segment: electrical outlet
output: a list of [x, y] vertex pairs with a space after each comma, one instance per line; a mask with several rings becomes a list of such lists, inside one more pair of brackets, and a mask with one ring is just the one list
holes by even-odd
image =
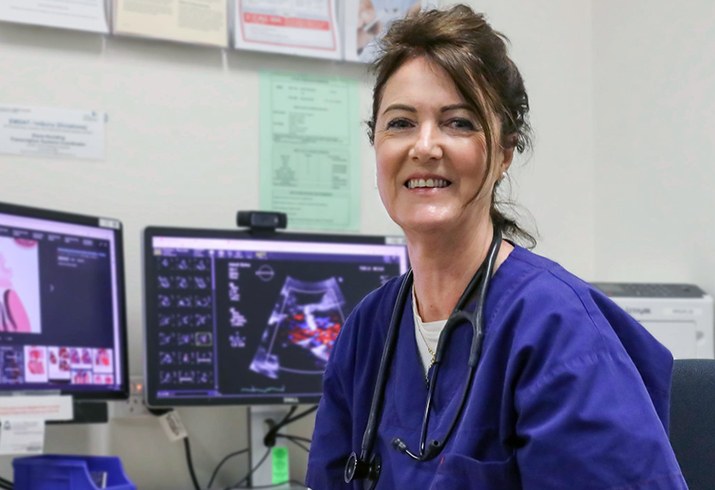
[[129, 398], [126, 400], [111, 402], [110, 406], [111, 414], [111, 418], [120, 419], [144, 417], [148, 417], [153, 415], [148, 411], [145, 401], [145, 388], [144, 381], [142, 376], [130, 376], [130, 391]]

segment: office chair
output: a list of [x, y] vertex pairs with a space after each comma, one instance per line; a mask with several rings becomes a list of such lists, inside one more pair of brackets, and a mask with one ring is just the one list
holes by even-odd
[[671, 394], [670, 417], [670, 440], [684, 477], [690, 490], [712, 490], [715, 486], [715, 359], [684, 359], [674, 361]]

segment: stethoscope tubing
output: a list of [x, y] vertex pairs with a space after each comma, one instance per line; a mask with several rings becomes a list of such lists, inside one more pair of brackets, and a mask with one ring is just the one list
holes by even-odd
[[[484, 316], [484, 308], [491, 278], [502, 238], [501, 233], [495, 230], [493, 240], [483, 266], [476, 273], [449, 319], [439, 340], [431, 375], [428, 397], [424, 412], [420, 441], [420, 450], [418, 456], [418, 461], [427, 461], [437, 456], [448, 440], [456, 427], [469, 394], [483, 346], [484, 330], [483, 326]], [[426, 447], [426, 442], [431, 404], [436, 386], [439, 369], [448, 341], [455, 329], [463, 321], [467, 321], [472, 325], [473, 335], [470, 351], [468, 375], [463, 387], [461, 396], [457, 411], [453, 417], [442, 440], [435, 439]], [[463, 312], [475, 287], [478, 287], [477, 305], [471, 317]]]
[[384, 399], [385, 387], [387, 380], [387, 370], [391, 364], [392, 356], [396, 344], [398, 328], [392, 328], [400, 322], [401, 313], [407, 301], [409, 287], [411, 287], [413, 275], [411, 268], [407, 273], [402, 283], [398, 293], [397, 302], [391, 316], [390, 325], [382, 354], [375, 387], [373, 394], [369, 417], [362, 441], [361, 448], [360, 459], [366, 461], [374, 446], [374, 442], [377, 434], [377, 429]]
[[[404, 442], [398, 438], [393, 439], [392, 444], [394, 448], [420, 462], [431, 460], [441, 452], [456, 427], [468, 397], [482, 350], [484, 334], [484, 308], [491, 278], [499, 251], [502, 238], [501, 232], [495, 227], [492, 241], [486, 258], [471, 280], [446, 323], [439, 340], [430, 376], [428, 394], [420, 436], [419, 452], [415, 454], [409, 450]], [[437, 382], [439, 369], [448, 341], [456, 327], [466, 321], [472, 325], [473, 335], [468, 363], [469, 369], [457, 409], [442, 439], [434, 439], [427, 446], [427, 435], [432, 402]], [[356, 475], [356, 469], [359, 465], [370, 482], [369, 488], [374, 487], [380, 472], [380, 459], [378, 455], [371, 455], [374, 445], [383, 405], [388, 371], [396, 345], [399, 326], [413, 280], [413, 274], [410, 268], [402, 282], [392, 314], [381, 359], [367, 423], [361, 444], [360, 458], [353, 452], [346, 467], [346, 482], [350, 482]], [[464, 311], [473, 295], [477, 289], [477, 306], [471, 315]], [[370, 471], [365, 470], [369, 465]], [[352, 471], [347, 470], [352, 466]]]

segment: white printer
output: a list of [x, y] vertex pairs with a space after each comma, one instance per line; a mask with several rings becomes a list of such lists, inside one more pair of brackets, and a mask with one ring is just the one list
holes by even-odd
[[715, 359], [715, 327], [713, 319], [713, 299], [697, 286], [688, 284], [617, 283], [591, 283], [632, 316], [658, 340], [670, 350], [675, 359], [698, 358]]

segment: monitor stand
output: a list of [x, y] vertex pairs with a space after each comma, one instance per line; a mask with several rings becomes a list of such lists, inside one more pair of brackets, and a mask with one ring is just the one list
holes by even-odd
[[64, 421], [47, 421], [47, 424], [86, 424], [107, 423], [109, 419], [108, 416], [108, 405], [106, 401], [87, 401], [73, 400], [73, 419]]
[[[274, 475], [289, 474], [288, 458], [287, 454], [286, 439], [278, 438], [275, 442], [275, 446], [269, 448], [264, 443], [264, 438], [270, 429], [283, 419], [289, 411], [289, 407], [275, 406], [250, 406], [248, 413], [249, 421], [250, 461], [249, 469], [256, 466], [269, 450], [268, 456], [252, 475], [250, 482], [251, 487], [269, 486], [273, 484]], [[291, 489], [289, 482], [272, 488], [283, 490]], [[280, 456], [285, 454], [285, 458]]]

